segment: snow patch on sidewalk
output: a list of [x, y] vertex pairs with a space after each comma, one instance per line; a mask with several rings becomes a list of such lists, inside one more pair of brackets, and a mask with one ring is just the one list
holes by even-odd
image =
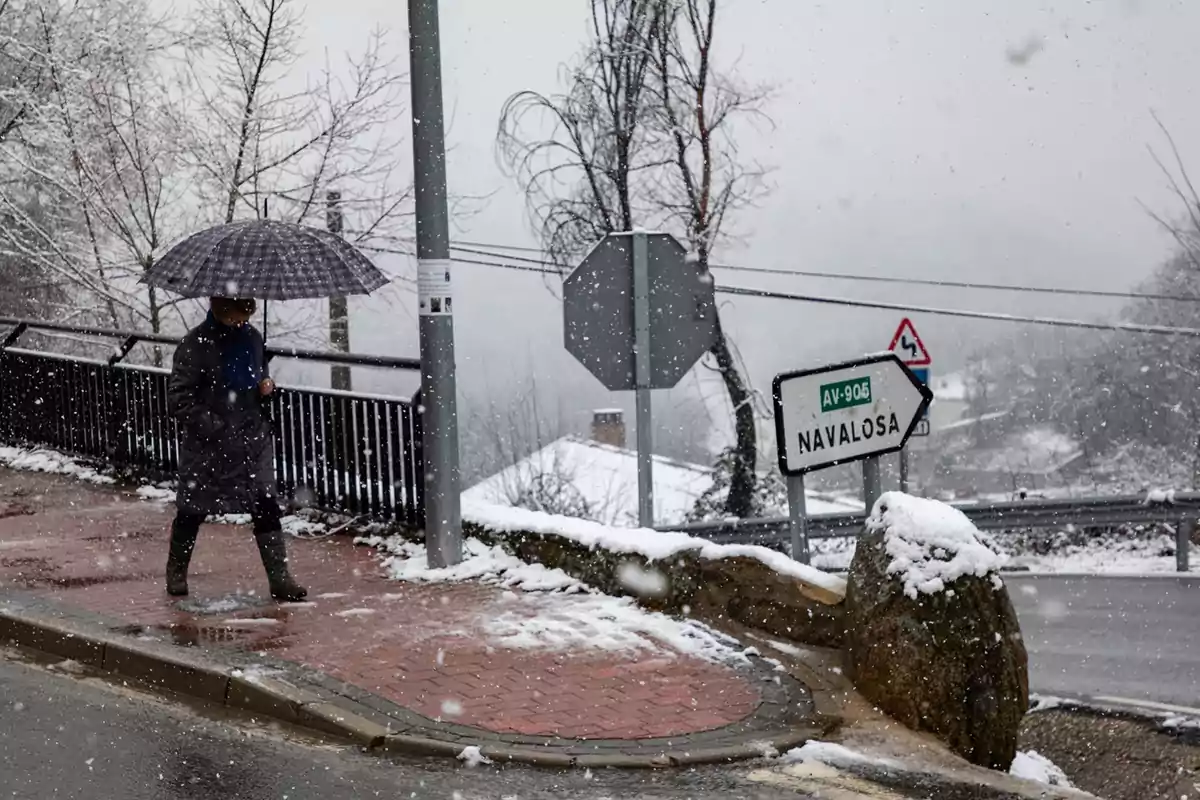
[[885, 550], [892, 559], [887, 568], [888, 573], [900, 576], [906, 595], [915, 600], [919, 593], [932, 594], [944, 591], [950, 583], [964, 576], [990, 577], [997, 589], [1003, 585], [997, 574], [1008, 558], [985, 544], [975, 526], [961, 511], [939, 501], [915, 497], [899, 492], [886, 492], [878, 499], [866, 524], [871, 532], [883, 531]]
[[151, 502], [159, 502], [167, 504], [174, 503], [176, 499], [176, 492], [168, 486], [162, 484], [156, 485], [146, 484], [139, 487], [136, 491], [137, 495], [144, 500]]
[[641, 609], [632, 598], [608, 596], [592, 589], [560, 570], [524, 562], [501, 549], [472, 538], [464, 542], [464, 560], [451, 568], [430, 568], [424, 544], [367, 536], [358, 542], [376, 547], [388, 554], [383, 561], [385, 572], [392, 580], [419, 583], [476, 581], [521, 592], [506, 592], [476, 613], [472, 624], [495, 646], [516, 650], [625, 652], [671, 658], [681, 654], [723, 664], [748, 664], [739, 643], [697, 622]]
[[716, 663], [746, 666], [750, 660], [738, 642], [695, 621], [676, 618], [642, 609], [630, 598], [620, 598], [595, 593], [587, 595], [556, 598], [551, 607], [542, 596], [511, 595], [481, 614], [481, 625], [492, 643], [507, 649], [570, 652], [591, 650], [655, 655], [665, 657], [681, 654]]
[[1034, 751], [1030, 750], [1017, 753], [1010, 768], [1010, 774], [1016, 777], [1034, 781], [1045, 785], [1066, 788], [1074, 788], [1063, 771], [1047, 758]]
[[80, 464], [73, 458], [49, 449], [29, 449], [5, 446], [0, 448], [0, 464], [11, 469], [69, 476], [88, 482], [100, 485], [111, 485], [116, 483], [114, 478], [104, 475], [92, 468]]
[[390, 555], [383, 562], [383, 567], [390, 578], [400, 581], [424, 583], [475, 581], [508, 588], [516, 588], [532, 592], [560, 592], [575, 593], [588, 591], [586, 586], [560, 570], [547, 568], [543, 565], [526, 563], [498, 547], [490, 546], [474, 538], [464, 540], [464, 558], [459, 564], [444, 568], [431, 568], [428, 563], [427, 552], [424, 544], [405, 541], [395, 537], [360, 537], [356, 542], [381, 549]]
[[621, 554], [640, 555], [648, 561], [662, 561], [687, 552], [695, 552], [702, 558], [712, 560], [740, 557], [755, 559], [776, 572], [837, 593], [845, 593], [845, 579], [797, 562], [782, 553], [761, 546], [739, 545], [720, 545], [683, 533], [636, 529], [613, 528], [587, 520], [559, 516], [517, 508], [474, 502], [464, 502], [463, 518], [496, 532], [517, 533], [526, 532], [561, 537], [591, 549], [598, 549]]

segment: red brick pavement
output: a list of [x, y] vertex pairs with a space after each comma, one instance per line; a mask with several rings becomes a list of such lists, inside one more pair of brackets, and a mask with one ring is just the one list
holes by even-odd
[[[265, 601], [265, 580], [249, 530], [212, 525], [203, 529], [192, 564], [191, 597], [181, 604], [164, 595], [161, 578], [170, 508], [80, 486], [73, 503], [65, 501], [61, 485], [53, 502], [29, 515], [0, 516], [0, 587], [33, 589], [70, 604], [170, 633], [176, 641], [249, 649], [317, 669], [429, 717], [503, 733], [622, 739], [673, 736], [717, 728], [738, 721], [755, 710], [760, 697], [746, 674], [690, 656], [670, 653], [630, 653], [577, 648], [566, 652], [503, 648], [482, 628], [500, 612], [553, 613], [554, 604], [576, 602], [563, 594], [525, 599], [516, 605], [506, 590], [473, 583], [423, 585], [395, 582], [382, 577], [377, 553], [343, 539], [290, 541], [295, 573], [310, 589], [311, 604], [278, 605]], [[251, 607], [220, 614], [220, 602], [250, 595]], [[0, 498], [4, 498], [5, 479], [13, 473], [0, 472]], [[207, 602], [206, 614], [184, 610]]]

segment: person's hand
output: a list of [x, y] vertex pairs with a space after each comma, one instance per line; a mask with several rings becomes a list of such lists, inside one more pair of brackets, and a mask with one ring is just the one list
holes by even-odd
[[259, 389], [261, 396], [265, 397], [271, 395], [275, 389], [275, 383], [271, 378], [266, 378], [261, 381], [259, 385]]

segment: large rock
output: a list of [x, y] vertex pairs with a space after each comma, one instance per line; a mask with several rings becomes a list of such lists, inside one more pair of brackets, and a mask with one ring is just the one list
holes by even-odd
[[[793, 642], [821, 647], [841, 648], [845, 631], [842, 592], [824, 588], [771, 568], [759, 559], [735, 555], [725, 558], [706, 558], [695, 550], [685, 550], [663, 560], [651, 561], [637, 555], [586, 546], [562, 536], [526, 531], [499, 532], [468, 524], [463, 527], [470, 535], [505, 546], [521, 559], [556, 568], [608, 594], [634, 596], [643, 607], [669, 613], [680, 613], [718, 624], [728, 619]], [[651, 592], [639, 591], [642, 581], [629, 581], [628, 568], [658, 576], [662, 590]]]
[[984, 545], [972, 523], [956, 509], [934, 501], [888, 492], [876, 504], [850, 567], [846, 600], [846, 652], [848, 672], [861, 693], [889, 715], [912, 728], [934, 734], [956, 752], [977, 765], [1007, 770], [1016, 753], [1019, 724], [1028, 707], [1027, 655], [1013, 606], [997, 572], [1004, 558]]

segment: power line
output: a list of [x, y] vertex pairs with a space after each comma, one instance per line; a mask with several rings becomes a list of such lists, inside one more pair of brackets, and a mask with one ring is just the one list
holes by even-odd
[[[1177, 302], [1200, 302], [1200, 295], [1180, 295], [1157, 293], [1118, 291], [1064, 287], [1020, 286], [1014, 285], [874, 275], [838, 273], [802, 270], [795, 270], [738, 265], [712, 264], [712, 269], [790, 277], [804, 277], [822, 279], [880, 283], [975, 290], [1123, 299], [1159, 300]], [[521, 252], [544, 253], [536, 248], [487, 244], [474, 242], [462, 242], [452, 245], [452, 250], [524, 262], [544, 263], [543, 259], [538, 259], [498, 252], [509, 250]]]
[[1128, 323], [1107, 323], [1044, 317], [1034, 317], [1008, 314], [922, 306], [897, 303], [858, 300], [845, 298], [798, 294], [740, 287], [716, 286], [717, 293], [821, 304], [894, 311], [995, 321], [1012, 322], [1083, 329], [1131, 332], [1164, 335], [1176, 335], [1190, 337], [1200, 337], [1200, 329]]
[[[991, 321], [1030, 324], [1067, 328], [1179, 336], [1200, 338], [1200, 329], [1128, 323], [1109, 323], [1046, 317], [1039, 317], [923, 306], [908, 304], [794, 293], [734, 286], [715, 285], [715, 293], [722, 294], [876, 310], [884, 310]], [[514, 264], [497, 261], [453, 256], [454, 262], [531, 273], [561, 276], [562, 272], [543, 261], [530, 264]], [[371, 247], [371, 251], [413, 256], [411, 251]]]

